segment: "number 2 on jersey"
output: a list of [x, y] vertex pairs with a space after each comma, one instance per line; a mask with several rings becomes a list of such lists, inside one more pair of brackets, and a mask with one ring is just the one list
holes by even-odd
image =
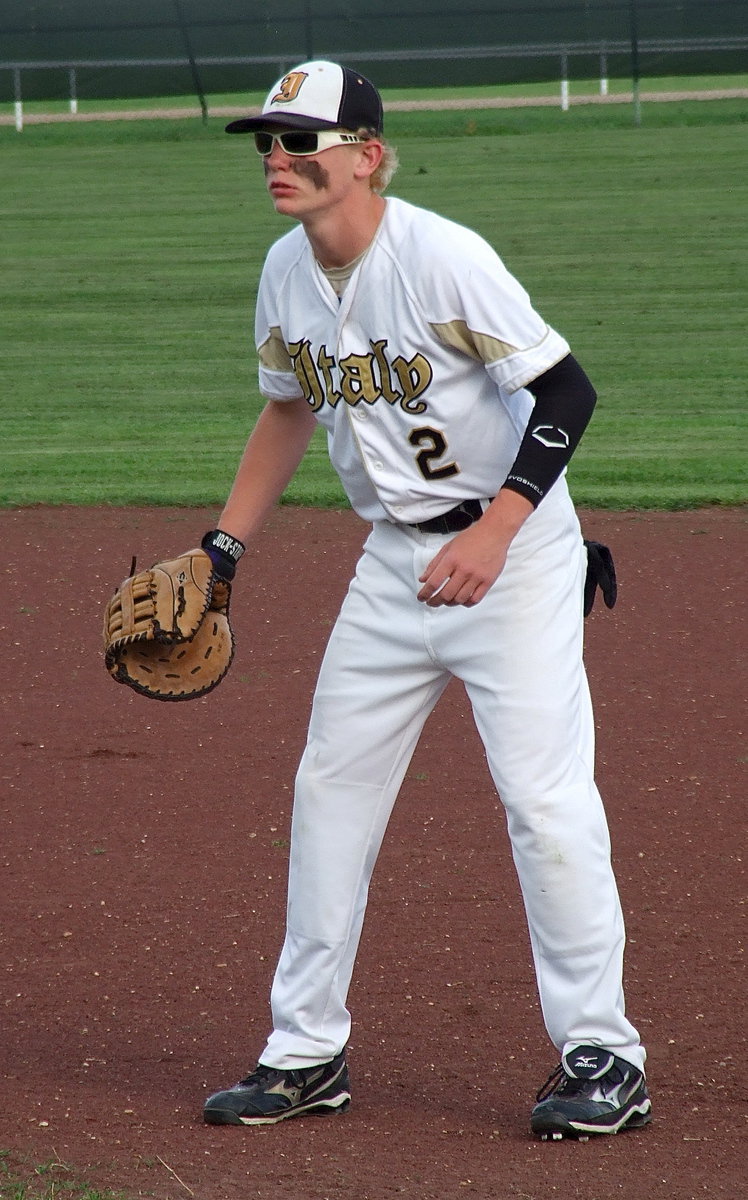
[[452, 462], [441, 465], [436, 465], [438, 460], [446, 454], [448, 448], [446, 440], [441, 431], [428, 426], [412, 429], [408, 439], [411, 445], [415, 447], [422, 447], [416, 455], [416, 460], [419, 470], [426, 480], [447, 478], [459, 473], [459, 468], [456, 463]]

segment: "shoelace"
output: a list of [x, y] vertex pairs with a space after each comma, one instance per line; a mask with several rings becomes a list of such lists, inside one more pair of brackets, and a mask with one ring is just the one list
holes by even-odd
[[536, 1095], [536, 1100], [539, 1102], [549, 1097], [556, 1089], [557, 1085], [565, 1075], [563, 1064], [559, 1063], [539, 1090]]
[[271, 1073], [272, 1069], [260, 1063], [251, 1074], [239, 1081], [236, 1086], [247, 1087], [257, 1084], [264, 1084], [268, 1079]]
[[264, 1086], [273, 1074], [284, 1076], [293, 1086], [303, 1087], [305, 1082], [304, 1073], [302, 1069], [282, 1071], [259, 1063], [256, 1069], [236, 1086], [249, 1087], [256, 1085]]
[[567, 1074], [562, 1064], [559, 1064], [538, 1092], [536, 1098], [539, 1102], [556, 1093], [569, 1095], [580, 1094], [588, 1094], [598, 1088], [600, 1082], [587, 1079], [578, 1079]]
[[580, 1095], [595, 1098], [602, 1101], [607, 1100], [610, 1090], [619, 1085], [626, 1082], [627, 1076], [616, 1067], [611, 1067], [607, 1073], [600, 1079], [595, 1080], [584, 1078], [578, 1078], [568, 1075], [564, 1069], [563, 1064], [559, 1064], [537, 1094], [538, 1103], [553, 1094], [561, 1094], [569, 1096]]

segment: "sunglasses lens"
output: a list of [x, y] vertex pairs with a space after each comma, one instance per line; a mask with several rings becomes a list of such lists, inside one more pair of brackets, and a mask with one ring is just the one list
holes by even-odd
[[316, 153], [318, 146], [317, 132], [303, 131], [287, 131], [276, 136], [266, 131], [256, 131], [255, 136], [255, 143], [257, 151], [263, 156], [267, 156], [271, 154], [276, 137], [282, 148], [288, 155], [310, 155]]
[[304, 131], [287, 131], [278, 135], [265, 131], [258, 131], [254, 134], [256, 149], [260, 155], [267, 156], [271, 154], [276, 137], [285, 153], [296, 156], [310, 155], [316, 153], [318, 148], [318, 137], [316, 132]]
[[308, 155], [313, 154], [317, 151], [318, 143], [317, 133], [308, 131], [290, 131], [280, 135], [279, 140], [283, 149], [290, 155]]
[[334, 131], [318, 133], [317, 131], [297, 130], [287, 130], [277, 135], [267, 131], [256, 131], [254, 135], [256, 149], [261, 156], [266, 157], [271, 154], [276, 140], [285, 153], [292, 156], [304, 156], [313, 155], [329, 147], [363, 140], [356, 135], [351, 133]]

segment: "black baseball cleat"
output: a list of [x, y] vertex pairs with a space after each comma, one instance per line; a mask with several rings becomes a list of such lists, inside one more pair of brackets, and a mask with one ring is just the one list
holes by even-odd
[[344, 1050], [330, 1062], [299, 1069], [281, 1070], [259, 1064], [254, 1072], [229, 1089], [212, 1094], [204, 1105], [204, 1119], [207, 1124], [254, 1125], [273, 1124], [290, 1117], [308, 1114], [342, 1113], [349, 1107], [351, 1095]]
[[643, 1074], [631, 1064], [606, 1050], [590, 1046], [580, 1046], [567, 1053], [560, 1064], [537, 1094], [537, 1103], [531, 1113], [531, 1130], [543, 1140], [559, 1140], [566, 1137], [585, 1140], [592, 1134], [613, 1133], [646, 1125], [651, 1119], [651, 1103]]

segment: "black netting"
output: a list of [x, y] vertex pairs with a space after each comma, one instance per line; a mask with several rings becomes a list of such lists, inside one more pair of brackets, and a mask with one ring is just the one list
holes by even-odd
[[[4, 0], [0, 7], [0, 62], [95, 63], [81, 70], [81, 84], [89, 97], [190, 92], [194, 81], [187, 59], [190, 49], [196, 58], [206, 91], [266, 89], [285, 68], [307, 57], [335, 57], [367, 71], [380, 86], [447, 85], [558, 77], [558, 55], [565, 46], [611, 47], [611, 74], [627, 72], [626, 48], [634, 29], [657, 73], [746, 71], [746, 47], [728, 49], [728, 40], [746, 38], [746, 0], [492, 0], [409, 0], [407, 5], [390, 0], [345, 3], [340, 0], [284, 0], [283, 6], [240, 0]], [[68, 80], [64, 68], [23, 71], [23, 93], [27, 97], [64, 95]], [[183, 59], [182, 65], [101, 66], [109, 60]], [[703, 42], [720, 41], [715, 46], [647, 49], [647, 42]], [[239, 65], [209, 63], [206, 59], [239, 56], [259, 60]], [[0, 87], [5, 97], [12, 92], [12, 72], [0, 71]], [[514, 48], [517, 54], [485, 54], [486, 48]], [[555, 47], [544, 57], [532, 52], [539, 46]]]

